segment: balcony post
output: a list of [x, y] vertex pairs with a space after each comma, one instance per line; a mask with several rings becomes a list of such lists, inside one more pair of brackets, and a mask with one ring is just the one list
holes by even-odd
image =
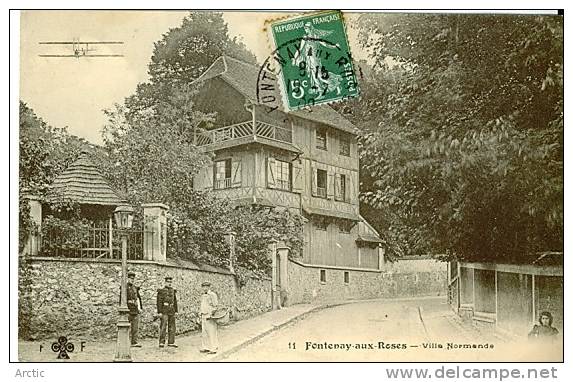
[[256, 111], [255, 105], [252, 105], [251, 109], [252, 117], [252, 124], [253, 136], [256, 137]]

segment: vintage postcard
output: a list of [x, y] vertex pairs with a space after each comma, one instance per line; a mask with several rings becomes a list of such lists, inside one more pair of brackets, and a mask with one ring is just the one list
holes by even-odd
[[351, 12], [335, 10], [283, 12], [247, 11], [28, 10], [20, 12], [20, 92], [18, 122], [19, 158], [19, 240], [9, 255], [19, 266], [12, 287], [18, 289], [18, 361], [31, 362], [563, 362], [564, 324], [563, 211], [563, 15], [556, 11], [499, 13]]

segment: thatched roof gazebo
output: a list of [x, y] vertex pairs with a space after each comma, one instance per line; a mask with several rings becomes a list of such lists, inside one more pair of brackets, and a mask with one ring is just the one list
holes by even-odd
[[[92, 160], [88, 151], [84, 150], [75, 161], [71, 164], [59, 175], [54, 179], [42, 208], [42, 225], [44, 229], [42, 240], [42, 250], [56, 256], [77, 257], [114, 257], [113, 218], [113, 211], [119, 205], [127, 203], [110, 186], [96, 165]], [[60, 202], [64, 205], [73, 204], [73, 209], [60, 208]]]
[[126, 203], [109, 185], [97, 167], [89, 157], [89, 152], [85, 150], [80, 154], [79, 158], [66, 168], [54, 181], [50, 187], [51, 189], [49, 200], [55, 200], [62, 197], [66, 200], [72, 201], [82, 205], [116, 206]]

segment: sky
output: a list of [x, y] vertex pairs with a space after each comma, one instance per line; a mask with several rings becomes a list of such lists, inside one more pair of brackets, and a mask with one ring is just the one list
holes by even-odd
[[[125, 98], [134, 93], [138, 83], [148, 80], [147, 67], [153, 50], [153, 46], [169, 29], [180, 25], [187, 12], [183, 11], [22, 11], [20, 23], [20, 99], [33, 109], [37, 115], [54, 127], [67, 127], [70, 133], [84, 138], [93, 143], [101, 143], [101, 130], [106, 121], [103, 110], [113, 107], [114, 103], [122, 103]], [[262, 63], [270, 51], [264, 30], [265, 20], [286, 15], [282, 13], [242, 12], [225, 12], [224, 18], [228, 25], [230, 37], [238, 36]], [[53, 58], [39, 57], [39, 54], [72, 54], [72, 48], [67, 46], [39, 45], [40, 41], [71, 41], [75, 39], [86, 41], [123, 41], [124, 45], [99, 45], [95, 54], [123, 54], [125, 57], [101, 58]], [[356, 38], [356, 32], [347, 23], [352, 50], [358, 45], [352, 43]], [[360, 58], [361, 52], [352, 51], [354, 56]]]

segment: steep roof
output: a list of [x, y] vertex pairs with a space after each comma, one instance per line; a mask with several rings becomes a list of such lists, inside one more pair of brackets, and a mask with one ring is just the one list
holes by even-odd
[[[242, 94], [253, 103], [257, 103], [257, 97], [256, 90], [259, 71], [260, 67], [226, 56], [220, 56], [195, 82], [200, 82], [207, 81], [216, 77], [220, 78]], [[313, 106], [311, 111], [303, 110], [299, 110], [287, 112], [283, 109], [282, 105], [279, 101], [279, 110], [297, 117], [325, 124], [335, 128], [346, 132], [355, 134], [354, 125], [349, 121], [328, 105], [321, 105]], [[282, 99], [276, 88], [275, 96], [278, 100]]]
[[108, 205], [113, 206], [125, 203], [111, 188], [98, 169], [89, 157], [89, 153], [83, 150], [78, 159], [65, 169], [54, 181], [51, 186], [50, 199], [54, 200], [61, 196], [81, 204], [102, 205]]

